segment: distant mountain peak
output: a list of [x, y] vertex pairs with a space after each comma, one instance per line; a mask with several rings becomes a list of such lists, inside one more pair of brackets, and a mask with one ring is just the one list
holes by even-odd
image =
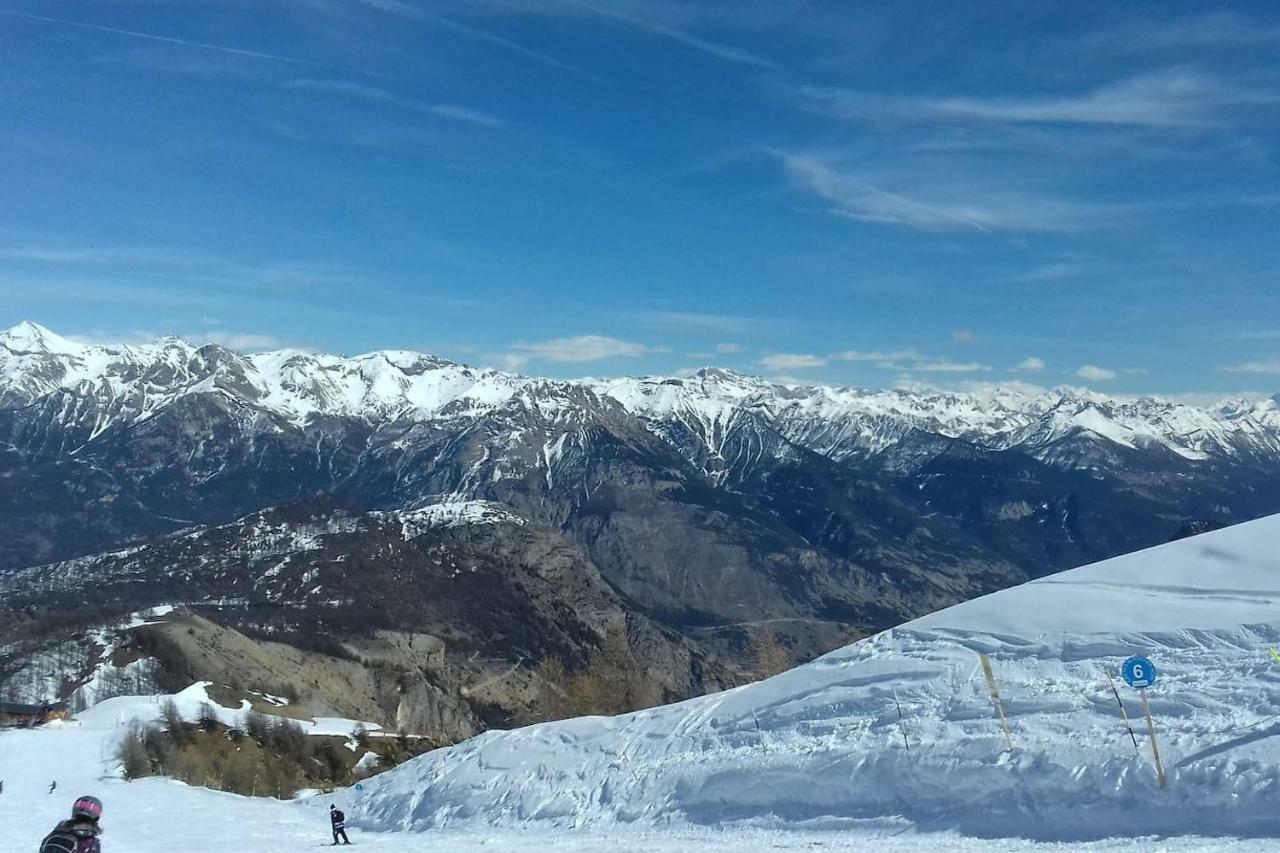
[[79, 355], [86, 347], [58, 335], [42, 325], [29, 321], [23, 321], [0, 334], [0, 345], [16, 353], [43, 353], [65, 355]]

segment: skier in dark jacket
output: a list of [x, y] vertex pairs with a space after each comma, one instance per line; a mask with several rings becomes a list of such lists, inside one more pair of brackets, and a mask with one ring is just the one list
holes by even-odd
[[330, 814], [333, 836], [333, 846], [339, 845], [339, 837], [341, 837], [343, 844], [349, 845], [350, 842], [345, 831], [345, 816], [343, 812], [336, 807], [336, 804], [331, 804], [330, 809]]
[[98, 837], [102, 831], [99, 822], [102, 812], [102, 804], [96, 797], [84, 796], [74, 802], [71, 819], [59, 823], [51, 833], [41, 842], [40, 853], [101, 853], [101, 845]]

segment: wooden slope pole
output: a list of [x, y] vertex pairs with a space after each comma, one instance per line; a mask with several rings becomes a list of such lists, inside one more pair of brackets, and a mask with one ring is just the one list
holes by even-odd
[[1166, 787], [1166, 778], [1156, 739], [1154, 725], [1146, 692], [1143, 688], [1141, 694], [1142, 702], [1147, 724], [1152, 750], [1157, 772], [1158, 786], [1162, 789]]
[[896, 688], [893, 692], [902, 735], [907, 752], [910, 753], [911, 749], [902, 709]]
[[1120, 696], [1118, 689], [1111, 675], [1107, 671], [1106, 676], [1117, 701], [1127, 728], [1132, 740], [1135, 750], [1140, 750], [1129, 716]]
[[1014, 748], [1008, 723], [996, 682], [991, 662], [985, 654], [980, 654], [980, 660], [983, 668], [990, 694], [998, 712], [1006, 739], [1007, 751], [1012, 752]]

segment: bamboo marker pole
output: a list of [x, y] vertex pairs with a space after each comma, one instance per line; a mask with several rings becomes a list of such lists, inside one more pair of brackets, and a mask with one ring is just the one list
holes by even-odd
[[1153, 720], [1145, 688], [1140, 691], [1154, 759], [1156, 767], [1158, 783], [1159, 788], [1164, 789], [1167, 782], [1157, 743]]
[[893, 692], [899, 720], [901, 732], [907, 752], [910, 753], [911, 749], [908, 734], [906, 727], [903, 713], [896, 688]]
[[1014, 748], [1008, 723], [996, 682], [994, 673], [990, 659], [984, 654], [980, 654], [980, 659], [991, 697], [996, 708], [1003, 727], [1008, 752], [1012, 752]]
[[1110, 672], [1106, 672], [1107, 679], [1120, 707], [1121, 712], [1127, 728], [1132, 740], [1135, 750], [1140, 750], [1131, 722], [1130, 718], [1119, 694], [1118, 689]]

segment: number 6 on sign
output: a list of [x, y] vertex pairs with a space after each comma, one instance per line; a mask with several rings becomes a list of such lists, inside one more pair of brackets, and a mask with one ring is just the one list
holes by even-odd
[[1122, 665], [1121, 672], [1123, 679], [1133, 688], [1140, 689], [1152, 686], [1156, 682], [1157, 672], [1153, 663], [1145, 657], [1135, 656], [1126, 660]]

